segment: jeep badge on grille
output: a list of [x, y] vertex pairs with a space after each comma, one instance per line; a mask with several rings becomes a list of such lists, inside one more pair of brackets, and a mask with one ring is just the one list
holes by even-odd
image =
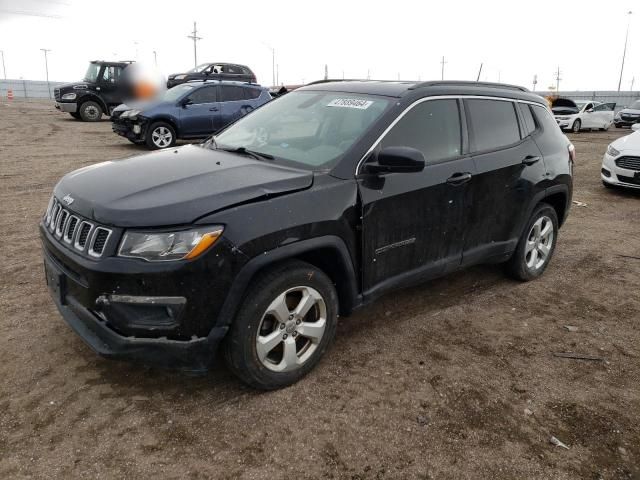
[[71, 205], [74, 201], [74, 198], [67, 194], [62, 199], [67, 205]]

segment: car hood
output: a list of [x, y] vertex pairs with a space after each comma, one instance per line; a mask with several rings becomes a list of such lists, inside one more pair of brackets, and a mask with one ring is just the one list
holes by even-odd
[[635, 115], [640, 115], [640, 110], [635, 109], [625, 108], [620, 111], [620, 113]]
[[122, 160], [110, 161], [83, 168], [67, 174], [55, 187], [54, 192], [57, 199], [65, 198], [70, 210], [103, 224], [121, 227], [156, 227], [188, 224], [203, 216], [235, 205], [309, 188], [313, 182], [313, 172], [276, 165], [267, 161], [259, 161], [246, 156], [191, 145], [180, 148], [164, 150]]
[[627, 135], [616, 140], [611, 144], [615, 149], [626, 154], [640, 155], [640, 132], [634, 132], [633, 134]]
[[574, 101], [570, 99], [562, 98], [558, 98], [552, 101], [551, 109], [554, 115], [574, 115], [579, 113], [579, 109]]
[[121, 113], [125, 111], [135, 109], [139, 110], [143, 116], [145, 112], [149, 111], [158, 107], [162, 107], [168, 105], [173, 105], [173, 102], [169, 102], [162, 100], [146, 100], [142, 101], [130, 101], [117, 106], [114, 110], [115, 114]]
[[64, 92], [81, 90], [90, 88], [95, 84], [91, 82], [81, 81], [73, 82], [69, 83], [61, 84], [55, 87], [60, 89], [60, 92]]

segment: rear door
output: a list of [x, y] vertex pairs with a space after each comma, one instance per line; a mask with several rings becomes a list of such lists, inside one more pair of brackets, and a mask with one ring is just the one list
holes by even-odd
[[450, 267], [459, 265], [462, 252], [468, 182], [475, 172], [473, 160], [464, 154], [462, 125], [460, 119], [459, 101], [455, 99], [432, 99], [418, 104], [406, 112], [383, 138], [373, 154], [388, 146], [408, 146], [420, 150], [425, 158], [427, 167], [420, 173], [393, 173], [381, 175], [358, 174], [359, 191], [362, 204], [363, 283], [365, 294], [371, 294], [389, 284], [405, 281], [410, 282], [440, 275]]
[[216, 119], [220, 111], [219, 103], [217, 101], [217, 85], [205, 85], [189, 95], [190, 104], [185, 105], [180, 112], [180, 135], [193, 137], [206, 136], [213, 132]]
[[[471, 150], [477, 173], [472, 184], [473, 202], [469, 209], [469, 217], [465, 235], [463, 264], [467, 265], [484, 261], [506, 254], [514, 249], [527, 213], [527, 209], [535, 194], [537, 186], [546, 173], [541, 153], [531, 136], [531, 129], [524, 126], [520, 127], [518, 106], [515, 101], [494, 99], [466, 99], [464, 103], [469, 132]], [[528, 121], [534, 123], [530, 112], [525, 104]]]
[[253, 108], [251, 101], [247, 100], [243, 86], [237, 85], [228, 85], [222, 84], [220, 87], [220, 114], [217, 120], [216, 131], [233, 122], [241, 117]]

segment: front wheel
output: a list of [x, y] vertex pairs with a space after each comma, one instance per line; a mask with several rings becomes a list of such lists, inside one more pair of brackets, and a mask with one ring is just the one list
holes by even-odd
[[294, 260], [262, 274], [254, 281], [248, 290], [243, 303], [223, 346], [225, 359], [231, 371], [247, 384], [258, 389], [269, 390], [280, 388], [293, 384], [314, 368], [333, 340], [337, 326], [338, 302], [336, 291], [331, 281], [324, 272], [309, 264]]
[[96, 122], [100, 120], [102, 116], [103, 112], [101, 107], [98, 103], [91, 101], [87, 101], [82, 103], [80, 107], [78, 112], [80, 116], [83, 121], [92, 122]]
[[574, 122], [571, 129], [573, 133], [579, 133], [581, 129], [581, 121], [582, 120], [578, 119], [574, 121]]
[[534, 211], [520, 239], [512, 258], [506, 264], [507, 272], [516, 279], [523, 281], [529, 281], [541, 276], [549, 263], [553, 254], [558, 234], [558, 219], [554, 208], [545, 203], [541, 203]]
[[164, 122], [156, 122], [149, 127], [147, 131], [145, 140], [147, 145], [150, 149], [161, 149], [173, 146], [176, 142], [176, 133], [172, 126]]

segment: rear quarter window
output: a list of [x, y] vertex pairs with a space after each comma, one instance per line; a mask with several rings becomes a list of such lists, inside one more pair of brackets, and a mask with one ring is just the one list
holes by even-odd
[[522, 103], [519, 103], [519, 107], [524, 121], [524, 132], [525, 136], [529, 135], [535, 131], [537, 127], [530, 105]]
[[261, 93], [261, 90], [257, 88], [251, 88], [245, 87], [244, 90], [245, 98], [248, 99], [255, 99], [259, 97]]
[[531, 108], [535, 116], [536, 120], [542, 129], [542, 135], [536, 136], [536, 143], [545, 156], [560, 152], [561, 151], [566, 151], [566, 147], [568, 142], [566, 138], [558, 126], [556, 121], [550, 112], [546, 108], [536, 105]]
[[514, 144], [520, 141], [520, 133], [515, 108], [515, 103], [511, 101], [477, 99], [465, 100], [466, 110], [472, 133], [472, 148], [474, 152], [479, 152], [500, 149]]

